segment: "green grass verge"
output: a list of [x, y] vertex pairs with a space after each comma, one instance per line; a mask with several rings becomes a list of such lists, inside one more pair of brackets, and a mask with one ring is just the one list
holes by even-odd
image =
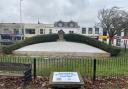
[[[50, 75], [51, 72], [56, 71], [77, 71], [81, 73], [83, 75], [88, 76], [92, 76], [93, 72], [93, 62], [92, 58], [78, 59], [65, 59], [67, 58], [62, 59], [58, 58], [59, 59], [45, 59], [41, 57], [40, 58], [36, 58], [37, 71], [37, 75]], [[111, 57], [113, 58], [108, 58], [100, 59], [102, 58], [97, 59], [97, 70], [96, 75], [99, 76], [108, 76], [112, 75], [110, 76], [119, 75], [128, 75], [128, 57]], [[33, 63], [33, 58], [29, 57], [22, 57], [6, 56], [0, 56], [0, 61], [5, 62], [9, 62], [26, 63]]]

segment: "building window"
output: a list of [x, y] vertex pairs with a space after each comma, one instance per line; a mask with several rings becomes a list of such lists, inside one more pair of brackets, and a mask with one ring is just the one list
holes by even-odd
[[19, 34], [19, 29], [14, 29], [14, 34], [17, 35]]
[[73, 22], [69, 22], [68, 26], [72, 28], [75, 27], [75, 23]]
[[86, 28], [82, 28], [82, 34], [86, 34]]
[[121, 39], [117, 39], [116, 41], [116, 45], [119, 46], [121, 46]]
[[40, 29], [40, 34], [44, 34], [44, 29]]
[[59, 27], [63, 27], [64, 26], [63, 22], [58, 22], [60, 23], [57, 23], [58, 28]]
[[1, 34], [1, 39], [3, 39], [8, 40], [6, 39], [11, 40], [12, 39], [11, 35], [7, 34]]
[[99, 28], [95, 28], [95, 34], [99, 34]]
[[69, 34], [73, 34], [75, 32], [73, 31], [69, 31]]
[[125, 29], [124, 32], [124, 36], [128, 36], [128, 29]]
[[49, 29], [49, 34], [52, 34], [52, 29]]
[[9, 34], [9, 29], [4, 29], [4, 33], [3, 31], [4, 34]]
[[4, 31], [9, 31], [9, 29], [4, 29]]
[[107, 36], [107, 31], [105, 30], [103, 30], [103, 36]]
[[117, 36], [121, 36], [121, 31], [118, 31], [117, 34]]
[[91, 28], [88, 29], [88, 34], [92, 34], [93, 29]]
[[35, 29], [26, 29], [25, 32], [26, 30], [26, 34], [35, 34]]
[[24, 34], [24, 29], [21, 29], [22, 35]]

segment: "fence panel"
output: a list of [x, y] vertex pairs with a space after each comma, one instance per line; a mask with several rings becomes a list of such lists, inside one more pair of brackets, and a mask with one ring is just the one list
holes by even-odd
[[99, 77], [103, 77], [110, 78], [114, 77], [127, 76], [128, 74], [128, 58], [126, 57], [117, 57], [113, 58], [104, 58], [100, 59], [102, 58], [97, 59], [97, 62], [96, 67], [97, 65], [96, 72], [96, 76]]
[[46, 76], [50, 75], [50, 73], [54, 71], [59, 71], [57, 72], [62, 71], [76, 71], [80, 72], [83, 76], [88, 76], [86, 77], [90, 76], [88, 77], [92, 76], [92, 71], [93, 73], [92, 67], [93, 69], [92, 60], [91, 58], [52, 58], [48, 57], [50, 58], [37, 58], [36, 60], [37, 66], [36, 66], [38, 76], [39, 75]]
[[[82, 76], [91, 77], [93, 77], [93, 63], [94, 59], [90, 58], [78, 57], [76, 58], [72, 57], [68, 58], [64, 57], [63, 58], [57, 57], [47, 57], [49, 58], [43, 57], [36, 57], [36, 75], [43, 76], [49, 76], [51, 72], [56, 71], [76, 71], [80, 72]], [[128, 74], [128, 57], [115, 57], [110, 58], [97, 58], [96, 61], [96, 77], [105, 77], [107, 78], [112, 77], [127, 76]], [[4, 62], [21, 63], [33, 63], [33, 57], [23, 57], [7, 56], [0, 56], [0, 62]], [[8, 71], [8, 73], [12, 73], [12, 71]], [[19, 72], [15, 71], [18, 73], [21, 73]]]

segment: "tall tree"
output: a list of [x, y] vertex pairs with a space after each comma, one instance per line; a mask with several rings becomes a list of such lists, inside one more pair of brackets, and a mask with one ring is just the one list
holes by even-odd
[[128, 23], [127, 25], [128, 19], [128, 15], [126, 11], [119, 9], [121, 8], [115, 7], [113, 7], [109, 9], [104, 9], [100, 10], [98, 14], [98, 18], [100, 21], [100, 26], [102, 27], [105, 32], [107, 32], [107, 33], [109, 37], [109, 45], [113, 44], [112, 43], [112, 38], [120, 32], [124, 31], [125, 28], [126, 30]]

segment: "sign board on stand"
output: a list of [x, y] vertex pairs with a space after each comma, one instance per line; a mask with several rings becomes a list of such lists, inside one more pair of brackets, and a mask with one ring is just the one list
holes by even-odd
[[82, 87], [80, 86], [84, 85], [84, 83], [82, 79], [82, 78], [78, 72], [53, 72], [50, 77], [49, 85], [53, 88], [66, 88], [64, 89], [71, 88], [77, 88], [75, 89]]
[[54, 72], [53, 75], [53, 82], [80, 82], [80, 80], [77, 72]]

